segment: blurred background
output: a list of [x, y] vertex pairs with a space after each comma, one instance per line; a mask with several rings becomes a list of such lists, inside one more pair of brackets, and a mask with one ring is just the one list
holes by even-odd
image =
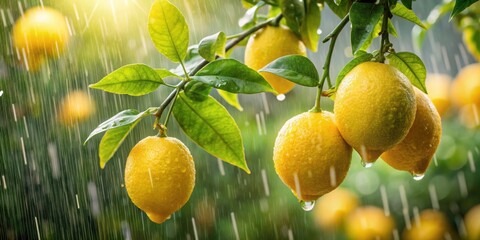
[[[312, 108], [316, 90], [298, 86], [280, 102], [271, 93], [239, 97], [244, 110], [240, 112], [212, 93], [232, 113], [242, 132], [248, 165], [252, 171], [250, 175], [211, 156], [195, 145], [182, 133], [174, 121], [170, 122], [169, 135], [179, 138], [186, 144], [194, 156], [197, 173], [196, 186], [189, 202], [162, 225], [154, 224], [130, 201], [124, 188], [123, 173], [126, 157], [135, 143], [147, 136], [157, 134], [152, 128], [153, 118], [147, 118], [136, 127], [104, 169], [100, 169], [98, 154], [99, 136], [83, 146], [83, 141], [98, 124], [124, 109], [143, 109], [159, 105], [168, 94], [167, 88], [142, 97], [121, 96], [88, 89], [88, 85], [96, 82], [120, 66], [132, 63], [144, 63], [155, 67], [172, 68], [176, 67], [156, 51], [148, 35], [146, 20], [152, 0], [2, 0], [0, 7], [0, 239], [347, 239], [351, 229], [365, 225], [344, 214], [331, 213], [330, 209], [358, 208], [374, 206], [395, 224], [382, 226], [388, 220], [373, 218], [365, 221], [376, 223], [388, 232], [388, 238], [397, 239], [407, 236], [431, 210], [442, 213], [444, 217], [432, 217], [442, 231], [439, 239], [466, 238], [465, 214], [480, 201], [480, 172], [478, 164], [480, 157], [480, 134], [460, 121], [458, 110], [451, 107], [443, 116], [443, 136], [436, 155], [422, 180], [416, 181], [409, 173], [396, 171], [380, 160], [370, 169], [362, 168], [358, 154], [354, 153], [350, 170], [341, 187], [343, 192], [328, 202], [328, 197], [320, 198], [314, 211], [304, 212], [296, 199], [275, 173], [272, 160], [273, 143], [277, 133], [287, 119]], [[30, 8], [42, 5], [52, 7], [62, 13], [67, 24], [69, 40], [63, 51], [41, 61], [37, 69], [24, 67], [23, 54], [13, 47], [12, 30], [16, 20]], [[445, 74], [453, 79], [462, 68], [476, 61], [465, 49], [461, 34], [445, 15], [427, 34], [423, 48], [415, 50], [412, 43], [412, 23], [396, 18], [392, 19], [400, 36], [392, 40], [396, 51], [415, 51], [423, 60], [429, 72]], [[190, 44], [197, 43], [205, 36], [221, 31], [231, 35], [241, 31], [237, 23], [245, 11], [240, 0], [171, 0], [185, 16], [190, 27]], [[346, 27], [337, 42], [331, 70], [334, 77], [351, 58], [349, 31]], [[85, 102], [89, 106], [79, 122], [65, 121], [65, 107]], [[321, 39], [341, 20], [326, 8], [322, 13]], [[433, 1], [414, 2], [414, 8], [421, 19], [425, 19], [437, 3]], [[318, 52], [308, 54], [320, 71], [325, 59], [328, 46], [320, 43]], [[232, 58], [243, 60], [243, 46], [233, 52]], [[332, 100], [324, 99], [324, 109], [332, 110]], [[366, 210], [361, 216], [375, 215]]]

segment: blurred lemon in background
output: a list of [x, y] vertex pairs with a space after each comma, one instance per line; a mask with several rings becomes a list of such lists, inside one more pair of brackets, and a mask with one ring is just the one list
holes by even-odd
[[417, 218], [412, 219], [412, 226], [410, 230], [406, 229], [403, 234], [403, 238], [406, 240], [416, 240], [420, 239], [425, 240], [456, 239], [459, 237], [452, 236], [452, 231], [447, 219], [443, 213], [439, 211], [431, 209], [427, 209], [422, 211]]
[[[288, 28], [282, 27], [267, 26], [267, 27], [260, 31], [250, 38], [246, 46], [244, 59], [246, 65], [255, 70], [258, 70], [276, 59], [287, 55], [296, 54], [306, 56], [306, 48], [302, 41]], [[294, 87], [294, 83], [271, 73], [262, 72], [260, 73], [279, 94], [284, 94], [290, 91]]]
[[316, 204], [314, 212], [314, 217], [317, 225], [323, 229], [334, 229], [338, 227], [344, 223], [346, 216], [356, 209], [359, 204], [359, 200], [357, 195], [347, 189], [341, 188], [337, 188], [331, 192], [326, 194], [319, 199]]
[[27, 64], [30, 70], [37, 70], [43, 61], [45, 57], [54, 57], [59, 55], [65, 48], [69, 39], [69, 33], [66, 20], [62, 13], [54, 9], [47, 7], [35, 7], [27, 10], [16, 22], [13, 28], [13, 33], [12, 35], [14, 47], [17, 48], [21, 55], [22, 63]]
[[480, 30], [477, 29], [472, 27], [468, 27], [464, 29], [463, 34], [463, 40], [469, 52], [474, 56], [477, 61], [480, 61]]
[[346, 230], [347, 234], [350, 239], [367, 240], [380, 239], [380, 240], [393, 238], [393, 231], [395, 227], [395, 223], [392, 217], [385, 215], [383, 209], [373, 206], [367, 206], [356, 209], [351, 215], [349, 215], [346, 221]]
[[475, 205], [477, 206], [472, 207], [466, 214], [464, 218], [464, 223], [466, 228], [467, 234], [467, 238], [471, 240], [475, 240], [480, 239], [480, 205]]
[[444, 116], [451, 104], [450, 97], [451, 77], [445, 74], [428, 74], [426, 80], [426, 84], [428, 96], [437, 110], [440, 116]]
[[427, 169], [430, 162], [433, 157], [440, 142], [442, 132], [441, 119], [435, 107], [427, 95], [415, 87], [414, 87], [416, 98], [416, 105], [417, 107], [414, 122], [407, 135], [402, 141], [393, 148], [385, 152], [381, 156], [382, 159], [395, 169], [407, 171], [411, 173], [415, 176], [422, 177]]
[[81, 90], [71, 92], [63, 98], [59, 108], [58, 118], [63, 125], [70, 126], [83, 121], [90, 117], [95, 111], [95, 106], [94, 102], [86, 92]]
[[150, 220], [156, 223], [162, 223], [168, 219], [172, 214], [183, 206], [189, 199], [195, 184], [195, 168], [193, 159], [188, 149], [182, 142], [175, 138], [167, 137], [153, 137], [152, 136], [143, 139], [134, 146], [127, 159], [125, 170], [125, 183], [126, 189], [130, 198], [135, 205], [146, 213]]
[[407, 78], [399, 71], [395, 68], [385, 64], [374, 62], [366, 62], [357, 66], [347, 74], [340, 84], [336, 93], [334, 108], [335, 118], [338, 128], [344, 138], [360, 155], [365, 163], [369, 163], [373, 162], [385, 151], [391, 148], [404, 139], [413, 123], [416, 109], [415, 94], [411, 84]]
[[350, 146], [343, 140], [334, 122], [334, 117], [332, 113], [325, 111], [315, 113], [308, 112], [297, 115], [286, 122], [279, 132], [275, 141], [273, 157], [276, 172], [284, 183], [290, 188], [299, 200], [306, 201], [313, 201], [336, 188], [344, 179], [350, 166], [352, 150]]
[[480, 63], [476, 63], [467, 66], [461, 69], [454, 81], [452, 87], [452, 98], [455, 104], [459, 107], [467, 105], [472, 104], [480, 105]]

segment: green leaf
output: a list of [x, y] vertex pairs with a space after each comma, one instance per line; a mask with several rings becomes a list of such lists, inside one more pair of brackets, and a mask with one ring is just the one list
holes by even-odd
[[286, 21], [287, 26], [293, 31], [297, 33], [299, 33], [300, 27], [303, 23], [305, 15], [305, 8], [303, 2], [303, 0], [281, 0], [280, 2], [281, 10], [282, 8], [282, 13]]
[[[184, 61], [184, 66], [187, 72], [188, 73], [198, 66], [200, 63], [204, 61], [204, 60], [200, 55], [198, 52], [198, 45], [193, 45], [188, 48], [186, 57]], [[175, 74], [179, 76], [184, 77], [185, 77], [184, 71], [182, 66], [181, 64], [174, 69], [170, 71]]]
[[388, 33], [394, 36], [394, 37], [398, 37], [397, 31], [396, 31], [395, 27], [390, 19], [388, 21]]
[[306, 57], [299, 55], [286, 55], [288, 56], [281, 57], [270, 63], [258, 71], [264, 72], [268, 72], [276, 75], [303, 86], [316, 87], [319, 83], [319, 76], [314, 64]]
[[150, 108], [145, 111], [139, 112], [133, 109], [123, 111], [113, 117], [100, 125], [99, 127], [92, 132], [86, 141], [95, 135], [101, 132], [106, 131], [100, 143], [99, 148], [100, 167], [103, 169], [105, 165], [113, 156], [128, 135], [131, 131], [144, 117], [152, 114], [156, 112], [157, 108]]
[[412, 0], [401, 0], [401, 1], [406, 8], [411, 10], [412, 8]]
[[395, 7], [392, 9], [391, 10], [392, 14], [396, 15], [405, 19], [423, 28], [424, 29], [426, 29], [426, 27], [423, 23], [416, 15], [412, 10], [407, 8], [406, 6], [401, 3], [397, 3]]
[[309, 5], [307, 5], [305, 21], [303, 25], [301, 26], [300, 30], [301, 40], [305, 43], [306, 47], [315, 52], [317, 51], [319, 38], [318, 30], [320, 26], [321, 20], [321, 16], [320, 7], [315, 0], [311, 0]]
[[244, 16], [239, 19], [238, 23], [241, 28], [242, 28], [248, 25], [251, 26], [255, 25], [257, 21], [257, 15], [258, 11], [261, 7], [265, 5], [265, 2], [261, 1], [256, 4], [248, 9], [244, 15]]
[[363, 46], [365, 42], [371, 40], [372, 33], [374, 32], [376, 26], [380, 20], [383, 14], [383, 6], [379, 4], [370, 3], [366, 3], [354, 2], [350, 10], [350, 19], [352, 26], [351, 34], [351, 38], [352, 52], [354, 53]]
[[243, 108], [240, 103], [237, 94], [228, 92], [223, 90], [217, 89], [218, 94], [230, 105], [236, 108], [237, 110], [242, 111], [243, 111]]
[[235, 93], [245, 93], [274, 92], [276, 92], [259, 73], [236, 60], [232, 59], [219, 59], [208, 64], [203, 68], [194, 76], [191, 77], [191, 79], [199, 81], [218, 89], [220, 89]]
[[352, 4], [353, 4], [353, 0], [325, 0], [325, 1], [329, 7], [339, 18], [343, 19], [349, 12]]
[[89, 85], [90, 88], [98, 89], [109, 92], [117, 94], [127, 94], [133, 96], [139, 96], [147, 94], [156, 90], [160, 85], [164, 83], [162, 79], [155, 70], [146, 65], [142, 64], [133, 64], [129, 65], [126, 65], [120, 68], [109, 74], [98, 82], [94, 84]]
[[201, 56], [208, 61], [211, 62], [215, 60], [217, 55], [221, 57], [225, 57], [225, 51], [226, 37], [225, 33], [221, 32], [218, 32], [218, 33], [208, 36], [202, 39], [199, 44], [198, 51]]
[[163, 78], [172, 77], [178, 78], [181, 79], [181, 77], [174, 73], [169, 70], [165, 69], [161, 68], [163, 69], [155, 69], [155, 70], [159, 76], [163, 79]]
[[426, 76], [426, 69], [424, 64], [420, 58], [416, 55], [412, 53], [408, 52], [400, 52], [396, 53], [392, 53], [386, 56], [389, 61], [389, 64], [395, 67], [403, 73], [409, 79], [412, 84], [424, 92], [427, 93], [425, 82]]
[[157, 111], [158, 108], [150, 108], [142, 112], [135, 109], [130, 109], [122, 111], [117, 114], [109, 119], [100, 124], [97, 128], [92, 131], [85, 141], [85, 143], [89, 140], [96, 135], [109, 130], [131, 124], [139, 120], [140, 120], [146, 116], [150, 115]]
[[471, 5], [478, 1], [479, 0], [456, 0], [455, 3], [455, 5], [451, 14], [450, 19], [451, 19], [464, 10]]
[[370, 61], [373, 57], [373, 55], [368, 53], [364, 53], [364, 54], [359, 55], [345, 65], [341, 71], [339, 73], [336, 79], [336, 87], [338, 90], [338, 87], [345, 76], [354, 68], [360, 64], [366, 62]]
[[150, 36], [154, 44], [158, 51], [169, 59], [174, 62], [181, 62], [186, 56], [189, 40], [189, 29], [184, 17], [180, 11], [172, 4], [167, 0], [155, 0], [150, 11], [148, 19], [148, 28]]
[[108, 130], [103, 137], [100, 143], [99, 148], [100, 167], [103, 169], [108, 161], [110, 160], [118, 149], [130, 132], [135, 126], [139, 122], [134, 122], [133, 124], [127, 125], [112, 129]]
[[186, 84], [184, 91], [187, 96], [191, 99], [197, 101], [204, 101], [208, 96], [212, 88], [211, 86], [195, 80], [192, 80]]
[[179, 96], [173, 108], [173, 114], [180, 126], [187, 136], [206, 151], [216, 157], [224, 161], [240, 168], [250, 174], [245, 158], [243, 143], [240, 131], [234, 120], [224, 107], [209, 95], [206, 100], [199, 102], [191, 100], [182, 92]]

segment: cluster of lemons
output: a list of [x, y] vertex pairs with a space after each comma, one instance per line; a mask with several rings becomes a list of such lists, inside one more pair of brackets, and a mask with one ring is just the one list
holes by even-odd
[[[338, 188], [324, 196], [319, 200], [314, 211], [314, 216], [315, 222], [320, 229], [328, 231], [334, 231], [343, 228], [350, 239], [392, 239], [396, 231], [396, 225], [393, 217], [383, 209], [373, 206], [361, 206], [357, 195], [347, 189], [342, 188]], [[456, 234], [445, 215], [440, 211], [432, 209], [426, 209], [419, 212], [414, 212], [412, 217], [403, 232], [397, 232], [398, 236], [402, 235], [402, 239], [412, 240], [419, 239], [455, 239], [459, 238]], [[480, 236], [480, 223], [478, 220], [480, 216], [480, 204], [470, 209], [464, 217], [463, 222], [467, 239], [478, 239]]]
[[[407, 171], [419, 179], [423, 176], [439, 144], [442, 130], [440, 116], [428, 96], [412, 85], [405, 75], [395, 68], [386, 64], [375, 62], [366, 62], [358, 65], [347, 74], [337, 89], [334, 102], [334, 113], [326, 111], [315, 112], [311, 111], [300, 114], [287, 121], [276, 137], [273, 157], [276, 171], [282, 180], [293, 192], [298, 199], [305, 202], [310, 202], [333, 190], [343, 181], [349, 168], [353, 149], [359, 153], [365, 166], [369, 166], [380, 157], [395, 169]], [[256, 70], [279, 57], [291, 54], [305, 55], [305, 47], [295, 34], [286, 28], [270, 26], [252, 37], [246, 46], [245, 63]], [[262, 73], [266, 80], [280, 93], [284, 93], [292, 89], [293, 83], [268, 73]]]

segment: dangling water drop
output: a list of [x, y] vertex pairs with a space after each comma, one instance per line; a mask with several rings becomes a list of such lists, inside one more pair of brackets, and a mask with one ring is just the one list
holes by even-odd
[[371, 168], [373, 166], [374, 162], [367, 162], [363, 159], [361, 159], [361, 163], [364, 168]]
[[306, 211], [310, 211], [314, 208], [315, 204], [315, 200], [311, 201], [302, 201], [304, 200], [300, 201], [300, 204], [303, 210]]
[[276, 96], [277, 100], [280, 101], [284, 101], [286, 98], [287, 97], [283, 94], [280, 94]]
[[413, 177], [414, 180], [418, 181], [423, 179], [425, 175], [423, 174], [412, 173]]

